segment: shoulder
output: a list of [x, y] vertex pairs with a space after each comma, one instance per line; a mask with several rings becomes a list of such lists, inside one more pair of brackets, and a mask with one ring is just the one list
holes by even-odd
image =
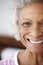
[[3, 59], [12, 58], [10, 57], [14, 55], [19, 51], [21, 50], [17, 48], [16, 48], [6, 47], [8, 48], [3, 49], [1, 52], [1, 59]]
[[[12, 62], [13, 63], [14, 61], [15, 65], [18, 65], [18, 59], [17, 59], [18, 54], [22, 49], [18, 49], [18, 48], [5, 48], [2, 52], [1, 54], [2, 60], [0, 61], [0, 63], [7, 63], [7, 62], [9, 63]], [[10, 65], [10, 64], [7, 64], [7, 65]], [[1, 65], [1, 64], [0, 64]], [[4, 64], [3, 65], [4, 65]], [[5, 64], [6, 65], [6, 64]]]

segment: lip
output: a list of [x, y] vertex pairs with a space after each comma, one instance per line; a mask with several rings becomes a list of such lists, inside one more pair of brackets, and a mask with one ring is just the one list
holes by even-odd
[[37, 41], [33, 41], [29, 39], [26, 39], [32, 44], [39, 44], [43, 43], [43, 40]]

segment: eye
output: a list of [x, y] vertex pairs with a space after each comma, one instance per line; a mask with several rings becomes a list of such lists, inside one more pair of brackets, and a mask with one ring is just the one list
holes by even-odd
[[43, 19], [39, 22], [39, 26], [42, 27], [43, 27]]
[[31, 23], [29, 22], [25, 22], [21, 24], [25, 27], [30, 27], [31, 25]]
[[41, 24], [40, 22], [40, 27], [43, 27], [43, 21]]

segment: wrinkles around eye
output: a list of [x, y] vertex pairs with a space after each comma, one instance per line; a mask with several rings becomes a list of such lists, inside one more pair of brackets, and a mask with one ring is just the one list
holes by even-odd
[[21, 26], [31, 26], [33, 24], [29, 22], [25, 22], [21, 24], [23, 25]]

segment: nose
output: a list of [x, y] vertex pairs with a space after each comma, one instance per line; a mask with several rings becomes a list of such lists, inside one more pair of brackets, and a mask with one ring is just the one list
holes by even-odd
[[34, 25], [31, 30], [30, 32], [30, 36], [34, 39], [36, 39], [40, 37], [41, 36], [41, 32], [40, 27], [39, 27], [35, 25]]

